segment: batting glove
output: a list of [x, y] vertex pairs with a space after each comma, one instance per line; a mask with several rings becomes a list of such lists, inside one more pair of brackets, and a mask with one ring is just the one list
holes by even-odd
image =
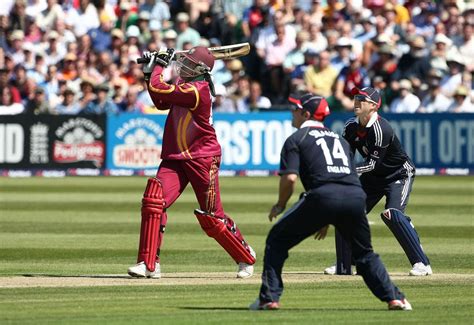
[[157, 64], [156, 59], [157, 52], [144, 51], [142, 56], [146, 61], [147, 59], [147, 63], [143, 64], [142, 69], [143, 72], [146, 80], [148, 81], [150, 78], [150, 76], [154, 69], [156, 65]]
[[158, 64], [164, 67], [167, 67], [175, 55], [175, 49], [171, 48], [167, 49], [168, 48], [160, 48], [157, 55], [156, 60]]

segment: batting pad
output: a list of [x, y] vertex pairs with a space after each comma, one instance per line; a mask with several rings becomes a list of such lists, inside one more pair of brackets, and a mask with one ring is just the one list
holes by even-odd
[[162, 240], [162, 233], [160, 230], [160, 223], [163, 212], [164, 205], [164, 201], [162, 196], [163, 192], [161, 184], [156, 178], [149, 178], [142, 200], [141, 214], [142, 218], [141, 223], [140, 240], [138, 257], [137, 262], [144, 261], [148, 270], [153, 272], [155, 269], [155, 264], [157, 256], [157, 252]]
[[222, 218], [214, 216], [202, 210], [196, 209], [194, 212], [199, 222], [201, 227], [206, 233], [210, 237], [214, 238], [227, 252], [234, 260], [237, 263], [245, 263], [253, 265], [255, 262], [255, 257], [251, 255], [247, 245], [235, 223], [234, 223], [232, 219], [226, 216]]
[[412, 266], [416, 263], [421, 262], [426, 265], [430, 264], [429, 260], [422, 248], [419, 237], [409, 217], [404, 215], [401, 211], [390, 207], [381, 213], [381, 217], [384, 222], [392, 232], [405, 252]]

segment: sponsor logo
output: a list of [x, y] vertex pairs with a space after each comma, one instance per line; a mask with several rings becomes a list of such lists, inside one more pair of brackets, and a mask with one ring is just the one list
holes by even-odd
[[391, 220], [391, 217], [390, 210], [386, 209], [388, 210], [383, 211], [383, 213], [382, 213], [385, 218], [389, 220]]
[[53, 142], [53, 161], [60, 163], [70, 163], [82, 161], [92, 161], [97, 167], [101, 167], [103, 165], [105, 153], [105, 147], [104, 143], [101, 139], [104, 133], [103, 129], [91, 120], [84, 118], [71, 118], [63, 123], [55, 132], [58, 139]]
[[115, 136], [124, 143], [114, 146], [112, 159], [115, 167], [122, 168], [155, 168], [161, 163], [161, 145], [163, 137], [163, 128], [151, 119], [143, 118], [136, 118], [126, 122], [115, 132]]

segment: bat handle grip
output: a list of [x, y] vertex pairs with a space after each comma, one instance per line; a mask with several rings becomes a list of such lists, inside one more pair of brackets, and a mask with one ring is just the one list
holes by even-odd
[[[137, 63], [140, 64], [144, 64], [150, 62], [150, 59], [148, 58], [141, 57], [137, 59]], [[171, 60], [176, 61], [176, 56]]]
[[140, 64], [142, 64], [147, 63], [151, 60], [148, 58], [141, 57], [137, 59], [137, 63]]

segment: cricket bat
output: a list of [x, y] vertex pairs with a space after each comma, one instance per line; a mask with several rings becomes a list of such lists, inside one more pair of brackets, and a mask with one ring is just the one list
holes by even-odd
[[[210, 47], [209, 50], [213, 55], [216, 60], [220, 59], [223, 60], [228, 60], [237, 58], [243, 56], [247, 55], [250, 51], [250, 43], [238, 43], [240, 44], [227, 45], [214, 47]], [[148, 62], [148, 59], [142, 58], [138, 58], [136, 62], [140, 64]], [[187, 50], [181, 50], [175, 52], [177, 55], [189, 52]]]

